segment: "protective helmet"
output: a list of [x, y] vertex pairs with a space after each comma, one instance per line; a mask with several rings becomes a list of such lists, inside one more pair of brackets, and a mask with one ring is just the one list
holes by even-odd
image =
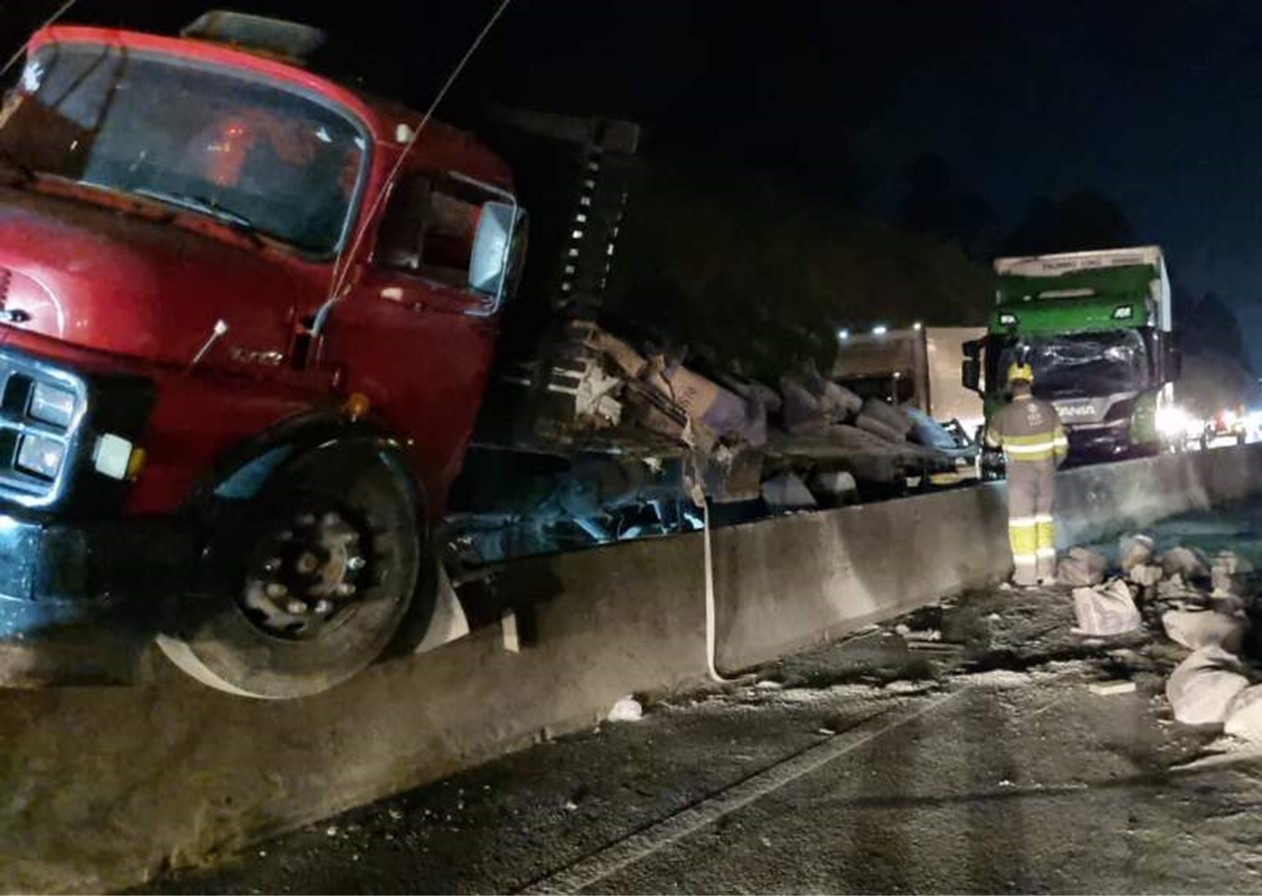
[[1014, 363], [1009, 367], [1007, 378], [1010, 384], [1016, 381], [1024, 381], [1032, 384], [1034, 380], [1034, 376], [1031, 366], [1027, 364]]

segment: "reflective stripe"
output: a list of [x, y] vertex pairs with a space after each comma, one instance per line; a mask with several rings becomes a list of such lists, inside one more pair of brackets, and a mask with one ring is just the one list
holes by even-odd
[[1029, 517], [1010, 518], [1008, 524], [1010, 528], [1031, 526], [1036, 525], [1040, 521], [1039, 517], [1033, 516], [1027, 516]]
[[1034, 527], [1010, 527], [1009, 532], [1010, 547], [1014, 555], [1028, 554], [1033, 556], [1038, 548], [1037, 534]]
[[1056, 552], [1055, 548], [1039, 548], [1036, 552], [1036, 557], [1042, 559], [1050, 557], [1054, 558], [1056, 556]]
[[1015, 565], [1028, 565], [1033, 566], [1037, 564], [1037, 554], [1014, 554], [1013, 557]]
[[1040, 557], [1055, 557], [1055, 524], [1049, 517], [1038, 522], [1036, 526], [1036, 537], [1035, 541]]
[[1048, 448], [1037, 452], [1027, 453], [1023, 453], [1014, 455], [1010, 453], [1007, 455], [1008, 461], [1019, 464], [1050, 460], [1054, 455], [1054, 449]]
[[1045, 438], [1036, 443], [1026, 444], [1013, 444], [1009, 442], [1005, 442], [1005, 450], [1013, 454], [1026, 454], [1049, 451], [1055, 448], [1055, 442]]
[[1050, 514], [1040, 514], [1033, 517], [1032, 518], [1035, 523], [1053, 523], [1055, 518]]
[[1004, 443], [1007, 445], [1037, 445], [1045, 442], [1049, 443], [1054, 441], [1057, 436], [1056, 432], [1049, 430], [1045, 430], [1037, 432], [1018, 435], [1008, 435], [1004, 436]]

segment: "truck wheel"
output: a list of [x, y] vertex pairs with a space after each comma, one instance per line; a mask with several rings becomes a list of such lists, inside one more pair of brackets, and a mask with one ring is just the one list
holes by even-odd
[[182, 602], [169, 633], [159, 637], [159, 647], [179, 668], [209, 686], [243, 696], [272, 699], [296, 698], [325, 691], [364, 669], [382, 653], [407, 615], [417, 584], [423, 544], [416, 502], [394, 468], [369, 446], [331, 446], [299, 459], [256, 499], [212, 524], [213, 535], [207, 553], [207, 594]]

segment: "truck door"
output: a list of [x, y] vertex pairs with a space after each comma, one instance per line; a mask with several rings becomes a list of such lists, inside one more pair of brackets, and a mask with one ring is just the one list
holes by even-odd
[[432, 509], [443, 505], [447, 488], [459, 469], [489, 376], [499, 322], [487, 297], [469, 288], [469, 264], [481, 203], [470, 186], [425, 173], [405, 175], [396, 186], [385, 211], [374, 251], [347, 300], [340, 303], [329, 326], [325, 359], [342, 369], [344, 391], [364, 393], [372, 402], [373, 412], [401, 436], [412, 440]]

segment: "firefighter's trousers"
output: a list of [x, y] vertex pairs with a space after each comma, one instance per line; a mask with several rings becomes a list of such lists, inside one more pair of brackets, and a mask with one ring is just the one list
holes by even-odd
[[1053, 508], [1055, 464], [1053, 460], [1018, 460], [1010, 459], [1007, 468], [1009, 515], [1009, 535], [1015, 570], [1013, 579], [1016, 584], [1031, 585], [1042, 579], [1054, 579], [1056, 572], [1055, 531], [1052, 512]]

